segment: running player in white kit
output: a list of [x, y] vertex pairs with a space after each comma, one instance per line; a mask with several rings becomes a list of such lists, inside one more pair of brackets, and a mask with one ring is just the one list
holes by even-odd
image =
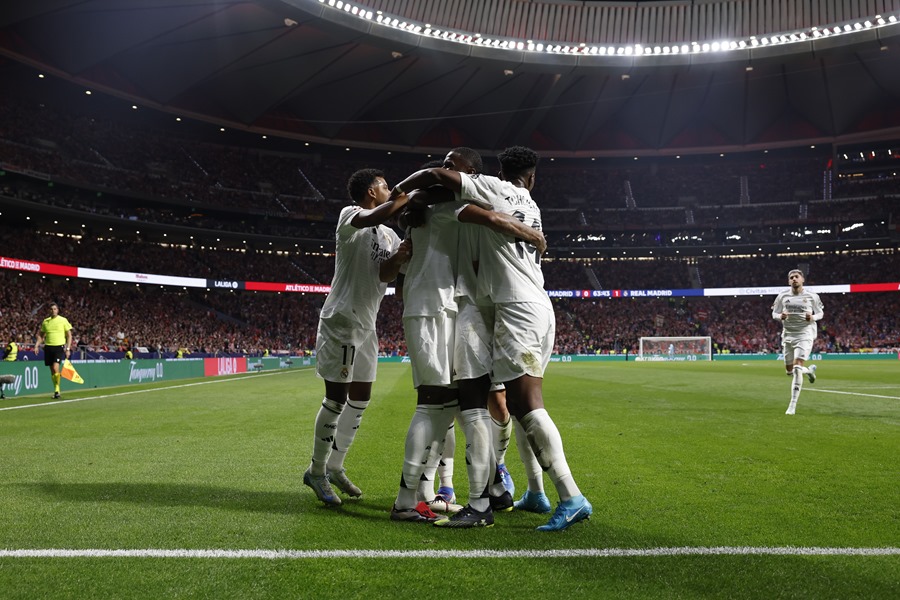
[[817, 294], [804, 289], [805, 278], [801, 270], [795, 269], [788, 273], [789, 289], [778, 294], [772, 306], [772, 318], [782, 323], [782, 342], [786, 374], [792, 377], [791, 397], [786, 415], [794, 415], [803, 383], [803, 375], [807, 375], [811, 384], [816, 380], [816, 365], [804, 366], [805, 361], [809, 359], [817, 333], [817, 322], [824, 317], [823, 303]]

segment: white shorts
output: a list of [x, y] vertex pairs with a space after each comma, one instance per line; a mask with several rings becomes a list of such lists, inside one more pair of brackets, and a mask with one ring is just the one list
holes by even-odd
[[481, 306], [464, 299], [458, 299], [459, 310], [456, 323], [456, 342], [454, 350], [454, 380], [460, 380], [474, 379], [491, 373], [492, 362], [494, 317], [494, 305]]
[[782, 345], [784, 356], [784, 361], [786, 365], [792, 365], [797, 358], [807, 362], [812, 351], [814, 340], [807, 338], [802, 339], [796, 338], [784, 338]]
[[422, 385], [437, 386], [450, 386], [452, 382], [454, 341], [455, 337], [456, 317], [455, 313], [445, 311], [436, 316], [416, 316], [403, 318], [404, 332], [412, 369], [413, 382], [415, 389]]
[[502, 383], [514, 380], [524, 375], [542, 378], [551, 356], [555, 337], [555, 317], [552, 307], [537, 303], [502, 303], [496, 305], [494, 337], [492, 381]]
[[324, 319], [320, 319], [317, 332], [316, 347], [316, 372], [319, 377], [328, 381], [340, 383], [363, 382], [374, 382], [376, 377], [378, 348], [377, 331], [358, 328], [352, 322], [342, 315], [337, 315]]

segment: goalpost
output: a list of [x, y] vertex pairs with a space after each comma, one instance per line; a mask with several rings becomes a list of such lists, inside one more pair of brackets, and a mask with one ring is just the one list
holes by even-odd
[[711, 337], [640, 337], [639, 353], [636, 360], [643, 361], [689, 361], [712, 360]]

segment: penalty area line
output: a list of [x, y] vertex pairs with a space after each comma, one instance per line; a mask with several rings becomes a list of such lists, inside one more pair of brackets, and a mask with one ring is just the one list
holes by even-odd
[[900, 400], [900, 397], [856, 392], [833, 390], [809, 387], [806, 387], [804, 391], [809, 391], [834, 394], [845, 395], [858, 396], [882, 399], [896, 400]]
[[562, 558], [585, 557], [606, 558], [694, 556], [900, 556], [900, 547], [871, 548], [833, 547], [745, 547], [719, 546], [708, 547], [608, 548], [537, 550], [308, 550], [274, 550], [252, 549], [235, 550], [217, 549], [0, 549], [0, 558], [163, 558], [186, 559], [245, 559], [290, 560], [347, 558], [415, 559], [530, 558]]
[[241, 377], [229, 376], [214, 380], [152, 388], [140, 390], [136, 390], [93, 396], [41, 403], [0, 408], [0, 411], [6, 411], [51, 406], [55, 405], [110, 398], [139, 394], [156, 392], [197, 386], [247, 380], [252, 378], [265, 377], [290, 373], [313, 371], [310, 367], [288, 370], [281, 370], [270, 373], [249, 374]]

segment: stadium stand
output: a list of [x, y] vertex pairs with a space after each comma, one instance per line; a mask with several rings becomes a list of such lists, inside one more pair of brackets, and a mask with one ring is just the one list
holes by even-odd
[[[373, 164], [385, 169], [391, 182], [418, 168], [427, 156], [273, 150], [163, 130], [130, 115], [111, 118], [12, 94], [0, 96], [0, 213], [0, 242], [4, 255], [35, 261], [121, 271], [219, 279], [329, 284], [332, 275], [334, 222], [346, 195], [342, 185], [350, 171]], [[802, 264], [810, 285], [890, 282], [900, 270], [895, 222], [899, 180], [895, 177], [831, 179], [827, 154], [801, 152], [754, 156], [645, 160], [543, 161], [534, 195], [544, 207], [544, 225], [551, 247], [545, 269], [547, 289], [686, 289], [706, 287], [783, 286], [785, 272]], [[254, 353], [267, 349], [311, 353], [322, 295], [115, 285], [109, 283], [37, 277], [0, 269], [3, 334], [28, 350], [43, 303], [58, 301], [75, 326], [79, 347], [87, 354], [120, 352], [132, 346], [171, 356], [180, 347], [199, 354]], [[607, 353], [635, 349], [639, 336], [712, 335], [718, 351], [743, 352], [776, 351], [779, 328], [767, 318], [771, 297], [556, 300], [558, 353]], [[822, 327], [821, 351], [897, 348], [896, 293], [868, 293], [825, 297], [827, 318]], [[381, 350], [384, 355], [405, 355], [399, 298], [387, 296], [379, 316]]]

